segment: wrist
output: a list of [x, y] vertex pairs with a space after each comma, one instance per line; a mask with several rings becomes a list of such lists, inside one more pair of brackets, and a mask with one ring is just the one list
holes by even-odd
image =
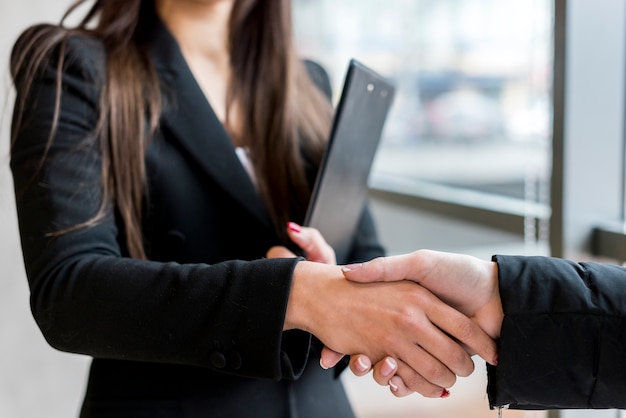
[[296, 264], [293, 273], [291, 283], [291, 287], [288, 300], [283, 330], [302, 329], [305, 327], [303, 320], [305, 316], [303, 312], [303, 283], [306, 279], [303, 272], [305, 261], [301, 261]]
[[502, 324], [504, 317], [503, 309], [499, 292], [498, 267], [497, 263], [492, 261], [485, 261], [485, 274], [489, 285], [490, 293], [487, 303], [476, 312], [475, 319], [488, 335], [495, 339], [499, 338]]
[[283, 330], [298, 329], [309, 332], [315, 335], [319, 327], [319, 323], [324, 321], [323, 318], [325, 310], [322, 306], [330, 297], [330, 292], [327, 291], [329, 282], [339, 279], [344, 279], [339, 267], [318, 263], [306, 261], [299, 261], [296, 266], [293, 273], [290, 293], [287, 306]]

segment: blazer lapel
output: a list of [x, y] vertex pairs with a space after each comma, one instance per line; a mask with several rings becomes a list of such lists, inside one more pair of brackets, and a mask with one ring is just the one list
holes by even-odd
[[156, 70], [164, 83], [166, 107], [161, 123], [174, 134], [175, 138], [207, 173], [243, 206], [268, 227], [272, 228], [271, 221], [262, 200], [236, 154], [234, 146], [228, 134], [219, 120], [195, 79], [185, 60], [175, 39], [161, 21], [157, 19], [151, 37], [150, 53]]

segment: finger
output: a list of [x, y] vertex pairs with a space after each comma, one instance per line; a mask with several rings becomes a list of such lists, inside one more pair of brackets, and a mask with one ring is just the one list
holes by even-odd
[[352, 372], [357, 376], [363, 376], [367, 374], [372, 368], [371, 361], [368, 356], [361, 354], [356, 355], [352, 355], [350, 359], [350, 364], [349, 366]]
[[[401, 360], [398, 360], [398, 369], [394, 378], [390, 381], [399, 388], [397, 391], [393, 391], [393, 386], [390, 387], [393, 394], [398, 397], [405, 396], [413, 392], [416, 392], [427, 398], [440, 398], [447, 391], [444, 386], [437, 385], [432, 383], [417, 372]], [[400, 386], [397, 377], [399, 377], [404, 385], [404, 387]]]
[[[411, 367], [433, 386], [444, 387], [451, 387], [456, 381], [456, 375], [447, 365], [421, 346], [415, 343], [401, 343], [397, 345], [397, 353], [398, 363], [403, 362]], [[448, 343], [437, 347], [434, 351], [444, 351], [455, 346], [460, 347], [448, 337]], [[430, 329], [429, 334], [438, 334], [445, 336], [442, 332], [438, 330], [434, 332]], [[462, 348], [461, 350], [470, 362], [472, 361]], [[419, 336], [424, 336], [424, 332], [419, 331]], [[432, 338], [432, 336], [424, 337], [425, 338]], [[431, 327], [436, 330], [436, 327]]]
[[410, 279], [412, 262], [410, 253], [402, 255], [376, 258], [365, 263], [347, 265], [342, 268], [343, 274], [349, 280], [364, 283], [374, 282], [397, 281]]
[[395, 375], [390, 379], [389, 384], [390, 389], [393, 395], [397, 397], [404, 397], [413, 394], [414, 392], [407, 388], [403, 380], [400, 376]]
[[390, 379], [394, 376], [398, 369], [398, 363], [393, 357], [387, 357], [375, 364], [373, 370], [373, 377], [376, 382], [381, 386], [385, 386], [389, 385]]
[[335, 366], [344, 356], [344, 354], [339, 353], [332, 350], [324, 346], [322, 349], [320, 357], [320, 366], [324, 369], [328, 369]]
[[[443, 334], [439, 333], [432, 334], [432, 340], [425, 340], [424, 348], [432, 353], [437, 353], [436, 357], [450, 368], [455, 374], [466, 377], [473, 372], [474, 365], [467, 351], [475, 353], [492, 365], [497, 363], [497, 346], [494, 340], [472, 320], [456, 310], [440, 302], [431, 304], [428, 313], [429, 319], [439, 328], [463, 344], [467, 349], [463, 347]], [[436, 296], [431, 294], [426, 296], [437, 300]]]
[[404, 337], [399, 339], [395, 337], [384, 343], [386, 347], [393, 347], [393, 352], [389, 353], [398, 359], [403, 361], [431, 383], [443, 387], [450, 387], [456, 382], [456, 375], [466, 375], [473, 371], [474, 364], [470, 357], [460, 344], [455, 341], [439, 327], [439, 323], [446, 323], [447, 319], [439, 317], [446, 311], [456, 312], [427, 290], [416, 284], [407, 284], [403, 292], [405, 297], [400, 307], [394, 326], [401, 330]]
[[398, 364], [396, 360], [391, 357], [387, 357], [375, 365], [373, 371], [373, 379], [379, 384], [383, 386], [389, 386], [392, 393], [397, 397], [403, 397], [415, 393], [407, 388], [401, 377], [395, 375], [398, 369]]
[[334, 250], [332, 248], [325, 240], [318, 230], [314, 228], [303, 227], [290, 221], [287, 226], [287, 231], [290, 239], [302, 249], [306, 256], [307, 260], [317, 262], [321, 262], [327, 264], [336, 264], [336, 258]]
[[291, 258], [296, 257], [296, 255], [285, 247], [281, 246], [275, 246], [270, 248], [266, 254], [266, 258]]

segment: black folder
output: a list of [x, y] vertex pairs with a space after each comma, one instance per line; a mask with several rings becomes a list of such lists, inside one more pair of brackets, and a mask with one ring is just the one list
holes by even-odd
[[349, 63], [339, 103], [336, 109], [330, 136], [316, 180], [304, 224], [319, 230], [326, 240], [335, 249], [338, 265], [347, 262], [353, 238], [367, 195], [367, 182], [374, 157], [379, 143], [386, 118], [393, 99], [395, 88], [391, 82], [363, 64], [353, 59]]

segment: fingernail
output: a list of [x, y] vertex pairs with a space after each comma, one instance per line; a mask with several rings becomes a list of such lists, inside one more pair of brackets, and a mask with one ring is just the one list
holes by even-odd
[[361, 357], [358, 357], [356, 363], [356, 364], [358, 371], [363, 372], [367, 371], [369, 368], [369, 366], [365, 363]]
[[443, 398], [448, 398], [450, 396], [450, 392], [445, 388], [444, 388], [440, 397]]
[[300, 233], [301, 231], [301, 226], [293, 222], [288, 222], [287, 225], [288, 229], [296, 233]]
[[342, 266], [342, 271], [347, 272], [348, 272], [361, 268], [363, 264], [361, 263], [358, 263], [354, 264], [350, 264], [343, 267]]
[[388, 357], [388, 358], [385, 359], [383, 367], [381, 367], [381, 374], [385, 377], [392, 375], [395, 370], [397, 366], [397, 364], [394, 359]]
[[320, 367], [325, 370], [329, 369], [327, 368], [329, 367], [327, 367], [323, 364], [323, 360], [324, 359], [320, 358]]
[[498, 365], [498, 356], [496, 356], [494, 360], [493, 365], [496, 366]]
[[391, 389], [393, 392], [397, 392], [398, 391], [398, 387], [393, 381], [393, 379], [389, 380], [389, 385]]

